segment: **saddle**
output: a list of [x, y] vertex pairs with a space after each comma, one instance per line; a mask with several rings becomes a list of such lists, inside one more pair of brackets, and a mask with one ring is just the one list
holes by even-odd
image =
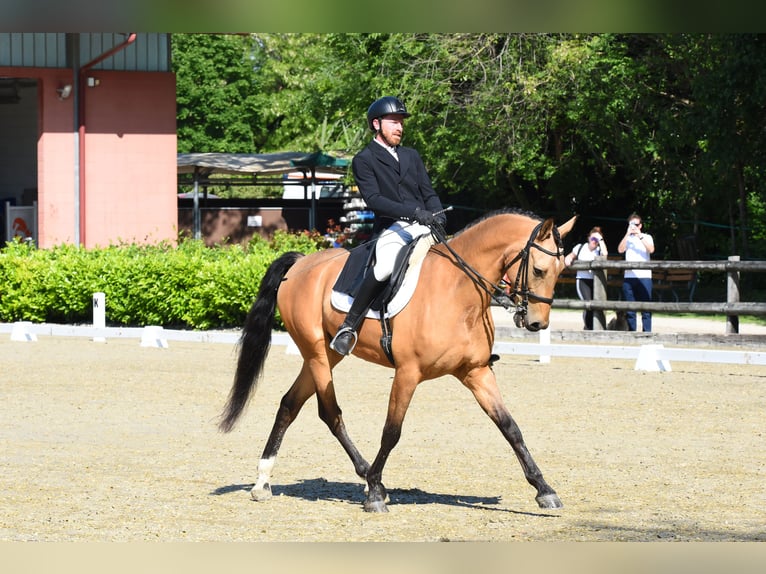
[[[375, 318], [380, 321], [383, 334], [381, 338], [381, 347], [392, 364], [395, 364], [391, 349], [392, 333], [389, 319], [399, 313], [408, 303], [416, 287], [423, 260], [428, 251], [435, 242], [433, 235], [427, 234], [410, 243], [400, 251], [395, 262], [394, 269], [388, 283], [381, 293], [375, 298], [366, 314], [366, 318]], [[371, 273], [375, 260], [375, 246], [377, 237], [350, 251], [348, 258], [333, 287], [331, 301], [333, 307], [342, 312], [348, 312], [355, 296], [367, 273]]]

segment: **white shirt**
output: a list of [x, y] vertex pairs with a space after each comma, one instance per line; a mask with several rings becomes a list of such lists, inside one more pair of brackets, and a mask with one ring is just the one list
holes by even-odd
[[[593, 250], [589, 248], [588, 244], [578, 244], [573, 248], [572, 253], [574, 253], [577, 260], [582, 261], [594, 261], [596, 257], [601, 255], [601, 251], [600, 246]], [[594, 275], [592, 270], [579, 270], [578, 268], [576, 275], [576, 279], [593, 279]]]
[[[644, 242], [640, 239], [638, 235], [629, 235], [626, 240], [625, 261], [650, 261], [650, 254]], [[652, 269], [634, 269], [632, 270], [625, 270], [624, 275], [625, 278], [652, 278]], [[651, 235], [644, 233], [642, 236], [649, 239], [653, 239]]]
[[399, 160], [398, 155], [398, 153], [396, 147], [392, 147], [383, 142], [382, 142], [377, 138], [373, 140], [376, 142], [389, 152], [397, 161]]

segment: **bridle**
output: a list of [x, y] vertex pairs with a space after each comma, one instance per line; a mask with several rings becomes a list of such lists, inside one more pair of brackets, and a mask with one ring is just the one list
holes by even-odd
[[502, 270], [503, 278], [507, 272], [516, 262], [520, 261], [513, 289], [509, 294], [510, 300], [516, 304], [516, 312], [514, 319], [517, 326], [521, 326], [526, 315], [530, 299], [550, 305], [553, 303], [553, 298], [545, 297], [533, 293], [528, 286], [529, 254], [533, 247], [552, 257], [558, 258], [563, 255], [563, 244], [558, 229], [554, 226], [552, 230], [553, 237], [557, 247], [556, 252], [549, 251], [534, 241], [542, 225], [541, 221], [533, 230], [525, 246]]
[[474, 283], [483, 290], [499, 305], [508, 310], [515, 305], [516, 309], [514, 320], [517, 326], [521, 326], [527, 311], [530, 299], [550, 305], [553, 303], [553, 298], [543, 297], [532, 292], [528, 285], [529, 256], [532, 248], [537, 249], [550, 256], [558, 258], [563, 255], [563, 245], [558, 229], [554, 226], [552, 231], [557, 250], [553, 252], [534, 242], [544, 222], [540, 222], [535, 226], [524, 248], [519, 251], [513, 259], [502, 268], [500, 277], [505, 277], [506, 273], [516, 262], [520, 261], [513, 289], [509, 294], [509, 298], [501, 298], [496, 295], [503, 290], [502, 285], [491, 282], [474, 269], [453, 250], [442, 233], [432, 230], [438, 242], [442, 243], [455, 259], [459, 266]]

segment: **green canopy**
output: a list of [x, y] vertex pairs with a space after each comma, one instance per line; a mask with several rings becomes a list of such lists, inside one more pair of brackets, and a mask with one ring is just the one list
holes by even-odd
[[[254, 176], [261, 175], [278, 175], [300, 170], [306, 174], [309, 181], [316, 181], [316, 169], [320, 167], [322, 172], [345, 174], [350, 163], [348, 159], [339, 158], [320, 152], [307, 153], [295, 152], [278, 152], [261, 154], [213, 153], [179, 153], [177, 157], [177, 175], [193, 174], [193, 188], [192, 197], [194, 201], [193, 214], [194, 238], [201, 238], [201, 217], [199, 203], [199, 182], [213, 174], [236, 175], [250, 174]], [[316, 216], [316, 200], [312, 192], [311, 196], [310, 227], [314, 228]]]
[[179, 153], [177, 157], [177, 174], [184, 174], [194, 173], [204, 176], [208, 176], [212, 174], [226, 174], [230, 175], [249, 174], [278, 175], [301, 169], [311, 172], [317, 168], [321, 168], [324, 172], [346, 173], [349, 164], [349, 160], [332, 156], [321, 152], [306, 153], [296, 152], [277, 152], [261, 154], [212, 153]]

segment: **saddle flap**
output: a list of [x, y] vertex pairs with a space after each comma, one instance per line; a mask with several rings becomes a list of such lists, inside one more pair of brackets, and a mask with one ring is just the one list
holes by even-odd
[[390, 302], [400, 289], [411, 268], [418, 268], [428, 251], [435, 241], [431, 234], [427, 234], [408, 244], [398, 254], [395, 262], [394, 269], [388, 283], [381, 293], [373, 302], [371, 306], [373, 310], [380, 311], [384, 305]]
[[[389, 284], [381, 295], [377, 298], [366, 317], [379, 318], [381, 309], [385, 308], [385, 315], [391, 318], [405, 307], [412, 295], [416, 286], [423, 261], [431, 246], [435, 244], [435, 240], [432, 235], [428, 234], [411, 243], [407, 248], [403, 249], [402, 259], [397, 259], [397, 263]], [[365, 253], [374, 256], [374, 248], [370, 252], [366, 251], [359, 255], [353, 251], [335, 283], [332, 291], [331, 298], [332, 305], [341, 312], [347, 312], [353, 300], [353, 295], [357, 290], [368, 267], [367, 265], [358, 266], [360, 261], [371, 261], [369, 257], [364, 257]], [[353, 265], [357, 265], [356, 270], [357, 276], [352, 275]], [[351, 264], [351, 257], [357, 258], [356, 264]]]

